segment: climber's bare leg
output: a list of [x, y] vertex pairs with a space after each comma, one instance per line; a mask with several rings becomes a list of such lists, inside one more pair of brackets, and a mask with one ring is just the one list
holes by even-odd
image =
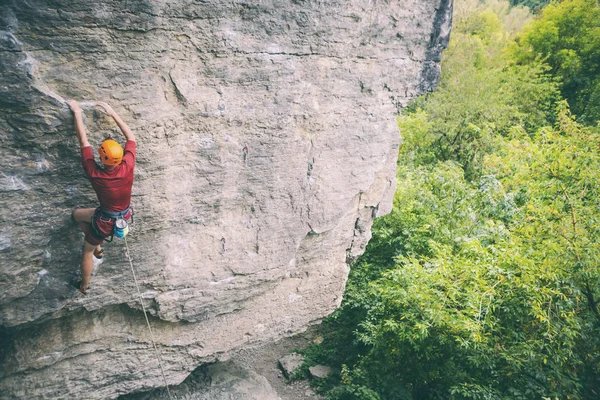
[[93, 253], [97, 246], [84, 241], [82, 256], [81, 267], [81, 281], [80, 290], [88, 288], [91, 279], [91, 275], [93, 270]]
[[95, 209], [93, 208], [81, 208], [73, 210], [72, 215], [73, 220], [77, 223], [80, 229], [85, 233], [89, 233], [90, 227]]
[[[75, 209], [72, 213], [72, 218], [78, 225], [81, 231], [85, 233], [86, 235], [89, 234], [92, 220], [95, 210], [95, 208], [81, 208]], [[97, 252], [101, 252], [101, 246], [97, 245], [95, 248]]]

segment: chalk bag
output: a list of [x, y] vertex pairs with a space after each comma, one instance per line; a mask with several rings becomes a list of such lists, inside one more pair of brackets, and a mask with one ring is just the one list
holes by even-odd
[[114, 235], [118, 238], [124, 238], [128, 233], [129, 229], [127, 221], [123, 218], [117, 218], [114, 224]]

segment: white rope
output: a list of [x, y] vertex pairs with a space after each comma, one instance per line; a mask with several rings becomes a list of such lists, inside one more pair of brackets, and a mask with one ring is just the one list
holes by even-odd
[[159, 352], [156, 345], [152, 329], [150, 325], [146, 310], [143, 301], [142, 296], [138, 284], [128, 246], [126, 235], [123, 240], [125, 240], [126, 250], [135, 284], [139, 297], [142, 307], [145, 318], [150, 334], [153, 345], [158, 362], [164, 381], [167, 391], [169, 399], [173, 400], [165, 374], [162, 364]]

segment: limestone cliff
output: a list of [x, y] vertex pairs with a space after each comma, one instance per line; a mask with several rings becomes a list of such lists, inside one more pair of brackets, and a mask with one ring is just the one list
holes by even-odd
[[[63, 99], [108, 101], [129, 124], [138, 137], [138, 158], [133, 195], [135, 222], [129, 244], [170, 384], [179, 383], [200, 364], [241, 346], [275, 339], [299, 331], [330, 313], [340, 303], [350, 261], [362, 253], [368, 240], [373, 217], [389, 211], [395, 186], [395, 167], [399, 138], [394, 116], [411, 98], [435, 87], [439, 74], [440, 55], [448, 40], [452, 0], [292, 0], [234, 1], [186, 0], [29, 0], [0, 2], [0, 289], [0, 393], [2, 398], [54, 399], [67, 398], [104, 399], [163, 385], [121, 241], [106, 244], [106, 260], [95, 270], [91, 295], [78, 297], [68, 283], [79, 262], [82, 237], [70, 220], [71, 208], [97, 206], [95, 196], [83, 173], [72, 117]], [[84, 110], [89, 139], [95, 147], [108, 133], [120, 138], [112, 121], [90, 106]]]

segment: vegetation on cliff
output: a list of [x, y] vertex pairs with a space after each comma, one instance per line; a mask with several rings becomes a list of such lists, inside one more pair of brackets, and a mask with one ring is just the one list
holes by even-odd
[[398, 187], [392, 213], [375, 221], [372, 239], [365, 254], [353, 265], [342, 307], [324, 323], [324, 342], [305, 351], [310, 361], [330, 364], [338, 372], [318, 384], [331, 399], [594, 399], [600, 396], [600, 142], [600, 108], [600, 6], [596, 0], [569, 0], [547, 6], [535, 19], [504, 1], [480, 2], [465, 0], [458, 2], [452, 39], [444, 58], [442, 79], [438, 91], [416, 100], [398, 120], [404, 139], [398, 163]]

